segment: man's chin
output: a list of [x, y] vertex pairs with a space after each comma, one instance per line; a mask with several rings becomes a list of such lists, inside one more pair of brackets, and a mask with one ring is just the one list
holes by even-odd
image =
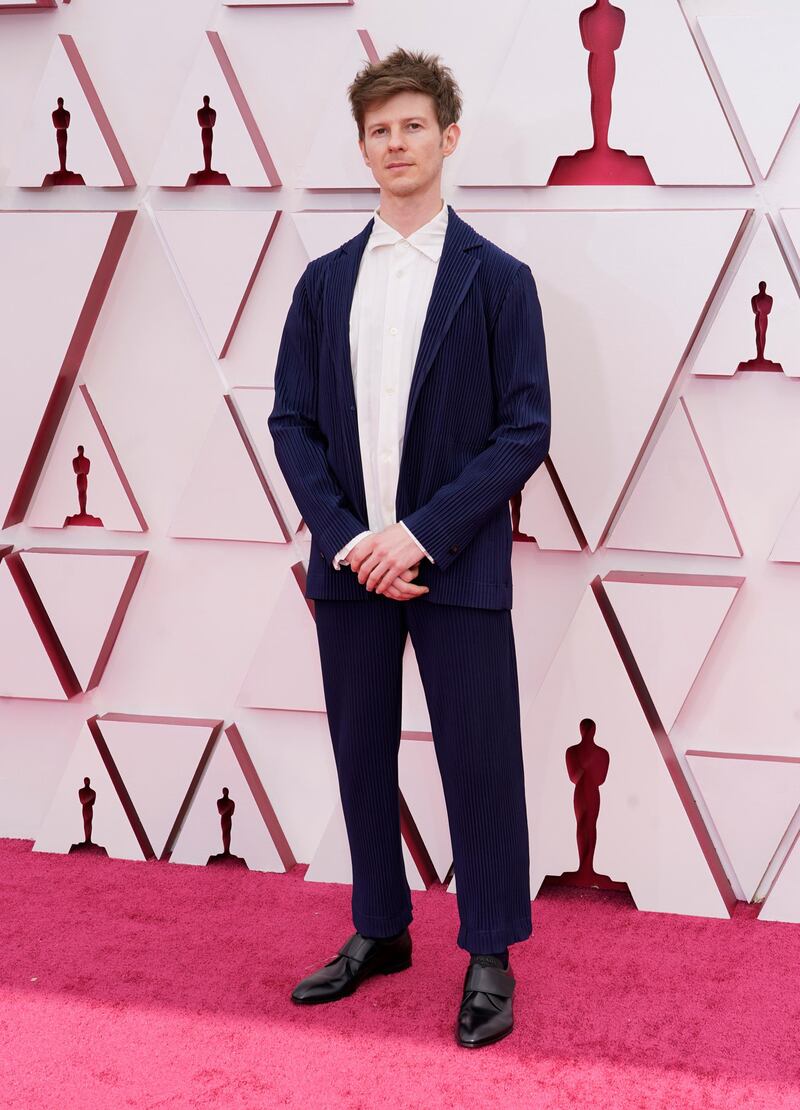
[[403, 173], [402, 179], [395, 177], [391, 177], [381, 184], [381, 190], [386, 193], [397, 196], [406, 196], [418, 190], [419, 186], [419, 182], [415, 178]]

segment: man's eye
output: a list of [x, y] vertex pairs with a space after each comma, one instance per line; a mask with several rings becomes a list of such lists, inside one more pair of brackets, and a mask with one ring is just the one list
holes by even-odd
[[[417, 122], [413, 122], [409, 125], [418, 128], [422, 125]], [[384, 130], [384, 128], [377, 128], [372, 134], [378, 134]]]

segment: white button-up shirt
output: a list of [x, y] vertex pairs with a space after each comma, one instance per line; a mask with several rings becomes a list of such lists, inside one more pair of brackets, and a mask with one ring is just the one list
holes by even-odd
[[[357, 535], [334, 556], [333, 566], [338, 570], [352, 547], [365, 536], [396, 522], [395, 503], [410, 383], [443, 243], [449, 214], [444, 200], [438, 214], [406, 238], [379, 216], [377, 207], [374, 211], [374, 224], [361, 259], [349, 319], [350, 347], [369, 528]], [[431, 562], [435, 561], [419, 544], [421, 551]], [[416, 543], [416, 538], [401, 520], [402, 525]]]

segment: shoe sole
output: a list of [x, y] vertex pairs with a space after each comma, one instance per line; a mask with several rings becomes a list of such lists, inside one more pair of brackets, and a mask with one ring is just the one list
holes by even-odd
[[455, 1037], [457, 1044], [462, 1047], [471, 1048], [479, 1048], [490, 1044], [495, 1043], [511, 1033], [514, 1027], [513, 1022], [511, 1026], [506, 1030], [492, 1036], [476, 1042], [470, 1042], [461, 1040], [457, 1032]]
[[293, 995], [289, 996], [294, 1003], [305, 1005], [318, 1004], [336, 1001], [342, 998], [350, 996], [366, 980], [376, 975], [382, 975], [393, 974], [408, 969], [413, 962], [409, 959], [402, 962], [391, 964], [377, 968], [358, 979], [351, 980], [345, 988], [337, 993], [323, 997], [297, 998]]

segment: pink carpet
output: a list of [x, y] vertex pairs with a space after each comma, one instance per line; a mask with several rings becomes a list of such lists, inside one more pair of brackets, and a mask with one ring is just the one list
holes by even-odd
[[510, 1107], [765, 1108], [800, 1107], [800, 1056], [798, 1052], [800, 928], [758, 921], [746, 905], [730, 921], [638, 912], [625, 895], [545, 889], [533, 905], [534, 936], [510, 951], [517, 980], [514, 1032], [496, 1045], [468, 1051], [455, 1043], [452, 1030], [467, 958], [456, 946], [456, 899], [440, 889], [413, 895], [414, 966], [402, 974], [370, 979], [351, 998], [303, 1009], [288, 1000], [293, 983], [330, 957], [351, 932], [348, 887], [303, 882], [304, 866], [287, 875], [32, 853], [28, 840], [0, 840], [2, 898], [0, 970], [0, 1106], [32, 1110], [58, 1108], [270, 1107]]

